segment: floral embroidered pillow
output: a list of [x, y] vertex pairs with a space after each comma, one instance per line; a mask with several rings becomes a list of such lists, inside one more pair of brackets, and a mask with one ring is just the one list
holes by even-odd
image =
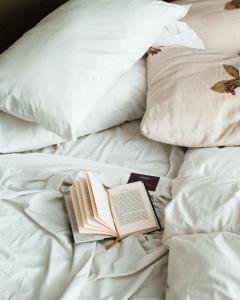
[[147, 59], [148, 81], [147, 108], [141, 124], [141, 132], [150, 139], [161, 142], [189, 147], [203, 147], [240, 145], [240, 87], [238, 89], [240, 64], [240, 56], [233, 54], [224, 54], [217, 52], [187, 48], [167, 48], [167, 47], [148, 55]]
[[233, 0], [231, 1], [226, 3], [224, 8], [227, 10], [230, 10], [240, 8], [240, 0]]
[[174, 3], [181, 4], [192, 3], [192, 5], [189, 12], [183, 20], [196, 32], [203, 42], [207, 50], [211, 50], [216, 51], [240, 53], [240, 36], [239, 32], [240, 24], [240, 0], [193, 0], [179, 0]]

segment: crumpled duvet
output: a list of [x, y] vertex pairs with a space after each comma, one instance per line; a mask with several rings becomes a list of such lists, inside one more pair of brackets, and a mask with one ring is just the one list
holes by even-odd
[[174, 180], [162, 177], [158, 198], [153, 202], [158, 214], [163, 222], [161, 198], [166, 205], [164, 233], [158, 232], [146, 235], [128, 237], [106, 252], [103, 242], [72, 246], [71, 234], [59, 189], [63, 181], [68, 182], [88, 170], [94, 173], [107, 186], [115, 186], [126, 182], [131, 172], [135, 170], [84, 159], [47, 154], [0, 155], [0, 299], [70, 299], [108, 299], [121, 300], [134, 299], [199, 300], [239, 300], [240, 290], [240, 183], [240, 147], [196, 149], [188, 150], [178, 175]]
[[[0, 156], [0, 300], [46, 299], [50, 300], [61, 299], [67, 300], [82, 299], [114, 299], [118, 300], [137, 299], [164, 299], [166, 288], [168, 253], [167, 247], [162, 244], [162, 232], [157, 232], [146, 235], [128, 237], [110, 249], [106, 251], [103, 243], [89, 243], [77, 246], [72, 245], [70, 227], [69, 227], [61, 193], [59, 189], [63, 181], [68, 182], [87, 171], [92, 171], [107, 187], [125, 183], [133, 170], [116, 166], [88, 160], [48, 154], [16, 154]], [[165, 199], [170, 199], [171, 180], [161, 177], [161, 196]]]
[[169, 258], [166, 300], [240, 300], [240, 294], [240, 188], [240, 148], [234, 147], [227, 148], [193, 149], [188, 150], [178, 176], [173, 182], [172, 191], [173, 200], [168, 204], [165, 210], [165, 228], [162, 241], [169, 247]]

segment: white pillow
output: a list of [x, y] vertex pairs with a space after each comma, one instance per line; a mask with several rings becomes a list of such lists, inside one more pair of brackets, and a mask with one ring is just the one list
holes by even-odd
[[187, 13], [189, 6], [181, 6], [154, 0], [72, 0], [63, 5], [43, 20], [33, 29], [26, 34], [4, 53], [0, 56], [0, 109], [18, 117], [38, 124], [66, 139], [76, 138], [81, 130], [82, 122], [89, 112], [96, 113], [91, 109], [124, 72], [130, 69], [137, 60], [141, 58], [149, 46], [157, 39], [159, 32], [165, 25], [181, 18]]
[[168, 287], [166, 293], [166, 300], [228, 300], [238, 300], [240, 293], [239, 273], [240, 267], [240, 236], [235, 234], [227, 233], [213, 233], [211, 234], [195, 235], [175, 237], [169, 242], [170, 247], [168, 267], [168, 277], [167, 281]]
[[199, 37], [185, 22], [179, 21], [180, 22], [171, 23], [164, 27], [158, 39], [154, 42], [152, 46], [154, 47], [165, 46], [181, 46], [198, 49], [205, 49], [204, 45], [202, 41]]
[[[99, 131], [122, 123], [125, 121], [129, 121], [141, 118], [145, 110], [147, 88], [146, 73], [146, 63], [144, 59], [141, 59], [127, 72], [119, 79], [95, 107], [94, 112], [87, 115], [81, 123], [80, 130], [78, 135], [81, 136]], [[33, 150], [59, 143], [63, 142], [64, 140], [55, 134], [47, 130], [41, 126], [15, 117], [3, 112], [0, 112], [0, 153], [6, 153]]]

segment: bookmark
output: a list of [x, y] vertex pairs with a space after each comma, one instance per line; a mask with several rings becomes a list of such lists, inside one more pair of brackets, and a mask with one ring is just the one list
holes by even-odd
[[110, 243], [106, 245], [105, 244], [105, 249], [108, 250], [110, 249], [121, 240], [118, 236], [115, 240]]

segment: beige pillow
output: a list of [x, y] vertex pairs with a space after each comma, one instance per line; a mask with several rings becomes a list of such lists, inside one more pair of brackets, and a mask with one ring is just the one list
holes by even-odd
[[[238, 69], [229, 70], [237, 78], [239, 74], [237, 70], [240, 70], [240, 57], [234, 54], [224, 54], [188, 48], [162, 48], [158, 54], [150, 55], [147, 60], [148, 74], [148, 84], [147, 109], [141, 124], [141, 132], [150, 139], [170, 144], [179, 145], [190, 147], [202, 147], [236, 145], [240, 145], [240, 88], [232, 89], [228, 86], [228, 92], [219, 93], [212, 90], [211, 87], [219, 81], [225, 81], [226, 85], [231, 85], [239, 84], [239, 79], [235, 79], [227, 73], [222, 64], [233, 65]], [[220, 89], [223, 88], [223, 82], [216, 88]]]
[[174, 2], [181, 4], [189, 3], [193, 3], [191, 8], [188, 14], [183, 20], [189, 24], [197, 33], [202, 40], [207, 50], [222, 51], [228, 51], [238, 53], [240, 52], [240, 9], [226, 10], [224, 8], [227, 2], [231, 0], [179, 0]]

